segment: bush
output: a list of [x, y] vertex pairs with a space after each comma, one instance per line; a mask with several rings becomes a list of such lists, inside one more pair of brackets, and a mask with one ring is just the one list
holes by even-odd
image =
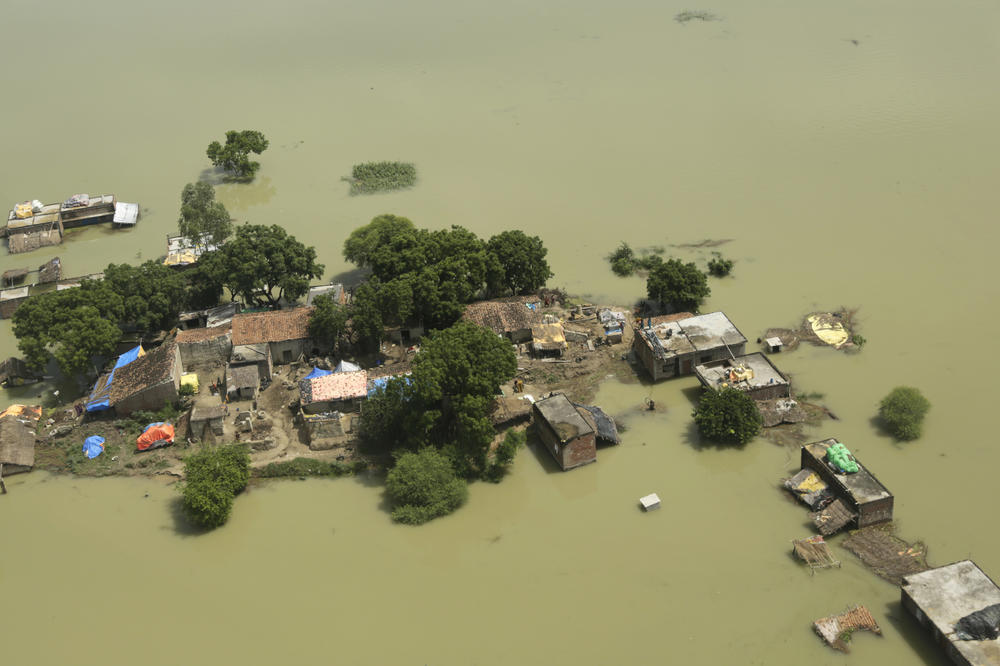
[[672, 304], [676, 310], [696, 312], [703, 300], [711, 294], [706, 275], [690, 262], [684, 263], [676, 259], [670, 259], [659, 263], [651, 270], [647, 280], [647, 293], [649, 298], [664, 304]]
[[922, 422], [927, 412], [930, 408], [930, 403], [916, 388], [908, 387], [896, 387], [880, 402], [879, 414], [889, 430], [897, 439], [906, 441], [920, 438], [922, 431]]
[[250, 457], [246, 446], [232, 444], [202, 450], [185, 458], [185, 482], [181, 488], [183, 508], [189, 519], [196, 525], [207, 528], [218, 527], [225, 523], [231, 512], [233, 497], [245, 488], [250, 476]]
[[323, 477], [336, 477], [350, 475], [364, 470], [367, 464], [362, 461], [358, 461], [347, 464], [334, 461], [324, 461], [303, 457], [298, 457], [290, 461], [273, 462], [254, 472], [256, 476], [263, 478], [298, 477], [310, 476]]
[[384, 161], [386, 162], [372, 162], [355, 165], [352, 170], [351, 187], [351, 195], [379, 192], [405, 188], [414, 185], [416, 178], [415, 166], [411, 163]]
[[729, 275], [733, 269], [734, 263], [733, 261], [723, 257], [719, 254], [715, 252], [715, 256], [708, 261], [708, 270], [710, 274], [716, 277], [723, 277]]
[[489, 465], [484, 476], [488, 480], [495, 483], [499, 482], [507, 472], [518, 451], [526, 442], [526, 435], [524, 431], [511, 429], [506, 432], [504, 439], [496, 449], [493, 462]]
[[421, 524], [435, 518], [452, 512], [465, 502], [468, 492], [465, 482], [457, 477], [448, 458], [437, 450], [427, 447], [415, 453], [409, 452], [400, 455], [386, 479], [386, 490], [393, 504], [392, 517], [394, 521], [406, 524]]
[[635, 256], [631, 247], [623, 241], [618, 248], [608, 257], [613, 272], [617, 275], [623, 277], [631, 276], [635, 270]]
[[693, 415], [701, 436], [707, 439], [721, 443], [743, 445], [759, 434], [762, 426], [762, 418], [753, 399], [742, 391], [732, 388], [725, 388], [718, 392], [711, 390], [705, 391]]

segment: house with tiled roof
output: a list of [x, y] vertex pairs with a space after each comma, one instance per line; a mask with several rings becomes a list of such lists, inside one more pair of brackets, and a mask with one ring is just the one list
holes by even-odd
[[360, 401], [368, 396], [368, 373], [364, 370], [344, 372], [336, 372], [326, 375], [300, 380], [300, 402], [303, 413], [310, 414], [350, 411], [357, 411]]
[[178, 399], [182, 369], [180, 354], [175, 339], [169, 339], [160, 346], [137, 357], [133, 360], [115, 369], [107, 387], [107, 401], [120, 417], [138, 410], [157, 411], [166, 404], [174, 402]]
[[462, 315], [462, 319], [491, 330], [499, 335], [507, 337], [516, 343], [525, 342], [532, 339], [532, 327], [543, 323], [542, 316], [521, 297], [512, 297], [478, 302], [469, 304]]
[[310, 352], [312, 347], [308, 331], [309, 318], [314, 309], [311, 305], [292, 309], [253, 313], [243, 313], [234, 316], [232, 320], [232, 343], [234, 348], [244, 346], [267, 344], [271, 361], [275, 364], [287, 364]]
[[230, 359], [233, 347], [230, 322], [216, 327], [196, 328], [178, 331], [176, 338], [183, 366], [187, 368], [196, 364], [225, 363]]

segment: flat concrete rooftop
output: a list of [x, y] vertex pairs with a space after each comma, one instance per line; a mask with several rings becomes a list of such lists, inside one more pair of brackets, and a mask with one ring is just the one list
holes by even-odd
[[[834, 472], [835, 477], [858, 505], [886, 498], [891, 496], [890, 492], [856, 459], [860, 471], [852, 474], [842, 474]], [[825, 464], [826, 454], [827, 449], [839, 440], [831, 438], [823, 441], [806, 444], [804, 448], [816, 459]]]
[[958, 640], [955, 635], [954, 626], [960, 619], [971, 613], [1000, 602], [1000, 588], [971, 560], [964, 560], [941, 567], [903, 577], [902, 595], [909, 598], [959, 654], [965, 659], [965, 663], [984, 666], [1000, 664], [1000, 639], [978, 641], [974, 640]]
[[723, 383], [730, 384], [730, 371], [741, 365], [753, 371], [753, 376], [738, 384], [754, 388], [763, 386], [788, 384], [787, 380], [765, 355], [758, 352], [737, 357], [733, 360], [728, 359], [697, 365], [694, 372], [705, 385], [716, 390], [720, 389]]
[[659, 322], [650, 327], [642, 329], [648, 341], [665, 356], [690, 354], [695, 352], [715, 350], [726, 345], [739, 345], [745, 343], [746, 339], [723, 312], [714, 312], [671, 321]]
[[593, 428], [588, 424], [565, 395], [558, 394], [551, 397], [535, 402], [534, 407], [558, 435], [561, 442], [567, 442], [576, 437], [594, 432]]

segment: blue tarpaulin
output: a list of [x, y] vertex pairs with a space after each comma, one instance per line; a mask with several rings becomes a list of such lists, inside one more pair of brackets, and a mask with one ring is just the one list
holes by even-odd
[[[369, 384], [368, 394], [369, 398], [379, 391], [384, 391], [390, 379], [397, 378], [392, 376], [384, 376], [386, 377], [381, 377], [371, 380]], [[401, 377], [408, 386], [413, 381], [409, 375], [406, 375]]]
[[100, 455], [104, 450], [104, 445], [105, 439], [102, 437], [94, 435], [85, 439], [82, 450], [88, 459], [92, 459]]
[[329, 375], [334, 373], [330, 372], [332, 371], [320, 369], [315, 366], [312, 371], [307, 375], [306, 375], [305, 379], [311, 379]]
[[85, 406], [87, 412], [93, 412], [105, 410], [110, 408], [110, 391], [115, 371], [119, 368], [135, 360], [145, 352], [140, 345], [120, 355], [114, 367], [107, 377], [100, 377], [95, 384]]

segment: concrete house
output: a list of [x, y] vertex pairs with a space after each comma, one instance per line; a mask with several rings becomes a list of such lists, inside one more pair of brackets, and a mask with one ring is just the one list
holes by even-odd
[[310, 286], [306, 298], [306, 305], [312, 305], [315, 299], [319, 296], [324, 295], [330, 297], [336, 305], [346, 305], [348, 300], [346, 291], [342, 283], [332, 284]]
[[543, 323], [542, 317], [536, 310], [529, 308], [524, 299], [516, 297], [477, 302], [469, 304], [462, 315], [462, 319], [491, 330], [500, 335], [508, 338], [515, 343], [529, 342], [532, 338], [532, 327]]
[[310, 352], [312, 347], [308, 332], [309, 318], [314, 308], [310, 306], [291, 309], [254, 313], [246, 313], [235, 315], [232, 320], [232, 343], [234, 347], [267, 343], [272, 364], [287, 364]]
[[[972, 561], [964, 560], [944, 566], [905, 576], [901, 588], [901, 604], [933, 637], [954, 664], [961, 666], [984, 666], [1000, 664], [1000, 638], [965, 636], [965, 640], [958, 634], [969, 627], [963, 619], [1000, 604], [1000, 587]], [[995, 616], [995, 608], [985, 612]]]
[[534, 426], [542, 443], [564, 471], [596, 461], [596, 430], [587, 422], [574, 405], [565, 395], [558, 394], [536, 402], [532, 408]]
[[233, 347], [230, 323], [221, 326], [206, 328], [194, 328], [187, 330], [182, 330], [177, 333], [176, 339], [182, 362], [185, 368], [198, 364], [204, 364], [225, 363], [230, 359]]
[[108, 397], [111, 406], [120, 417], [138, 410], [154, 411], [178, 399], [182, 367], [179, 350], [175, 340], [170, 339], [158, 347], [140, 356], [133, 361], [116, 369], [110, 384]]
[[636, 323], [632, 349], [639, 361], [654, 381], [672, 377], [692, 374], [696, 365], [738, 356], [745, 354], [746, 339], [722, 311], [693, 316], [687, 313], [640, 319]]
[[710, 390], [719, 391], [724, 388], [730, 387], [743, 391], [755, 400], [767, 400], [790, 397], [790, 384], [788, 380], [764, 354], [757, 352], [732, 358], [696, 365], [695, 374], [704, 387]]
[[194, 406], [191, 412], [189, 423], [189, 432], [193, 440], [198, 441], [205, 439], [210, 433], [217, 437], [222, 437], [224, 433], [224, 426], [225, 408], [221, 403], [207, 406]]
[[225, 378], [226, 393], [230, 400], [254, 400], [257, 396], [260, 384], [259, 368], [252, 364], [235, 366], [231, 365], [227, 366]]
[[252, 366], [257, 369], [260, 385], [265, 386], [270, 383], [272, 377], [273, 369], [270, 347], [266, 342], [258, 344], [233, 346], [232, 352], [229, 363], [230, 368], [245, 366]]

